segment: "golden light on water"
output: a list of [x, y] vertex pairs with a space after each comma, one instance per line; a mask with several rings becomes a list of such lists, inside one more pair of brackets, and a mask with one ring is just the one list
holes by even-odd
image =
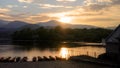
[[67, 58], [68, 56], [68, 49], [64, 47], [62, 48], [61, 48], [60, 52], [60, 56], [63, 58]]

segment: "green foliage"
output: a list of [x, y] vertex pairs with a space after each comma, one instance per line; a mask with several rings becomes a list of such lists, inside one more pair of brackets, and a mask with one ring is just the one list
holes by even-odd
[[12, 39], [15, 40], [29, 40], [34, 41], [32, 40], [41, 41], [48, 41], [52, 42], [59, 41], [73, 41], [71, 42], [77, 41], [82, 42], [80, 41], [85, 42], [101, 42], [101, 39], [105, 38], [110, 34], [112, 30], [104, 29], [100, 28], [88, 29], [64, 29], [58, 26], [57, 27], [48, 29], [48, 28], [41, 27], [35, 30], [32, 30], [28, 28], [23, 29], [19, 31], [14, 32], [13, 36], [12, 34]]

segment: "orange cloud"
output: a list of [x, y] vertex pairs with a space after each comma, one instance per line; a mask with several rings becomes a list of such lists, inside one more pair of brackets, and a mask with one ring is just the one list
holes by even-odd
[[58, 17], [53, 17], [48, 14], [52, 14], [50, 13], [42, 13], [44, 14], [40, 14], [29, 16], [25, 18], [24, 19], [28, 22], [36, 23], [39, 22], [43, 22], [51, 20], [56, 20], [57, 18]]
[[2, 8], [0, 8], [0, 13], [6, 13], [12, 11], [10, 9]]

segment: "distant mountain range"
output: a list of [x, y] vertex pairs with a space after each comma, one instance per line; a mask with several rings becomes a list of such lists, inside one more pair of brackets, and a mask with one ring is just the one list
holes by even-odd
[[[31, 24], [27, 22], [19, 21], [12, 21], [0, 20], [0, 32], [5, 31], [12, 31], [19, 30], [25, 28], [38, 29], [36, 28], [42, 27], [49, 28], [53, 28], [57, 26], [61, 26], [63, 28], [69, 28], [76, 29], [80, 29], [87, 28], [85, 29], [96, 28], [101, 28], [99, 27], [88, 25], [77, 24], [73, 24], [63, 23], [55, 20], [51, 20], [46, 22], [39, 22], [36, 24]], [[104, 29], [114, 29], [117, 27], [112, 26], [114, 27], [107, 27]]]
[[0, 27], [1, 27], [9, 23], [9, 21], [0, 20]]
[[2, 28], [15, 29], [22, 27], [26, 25], [28, 25], [28, 23], [20, 21], [12, 21], [10, 22], [2, 27]]
[[45, 22], [40, 22], [36, 25], [47, 27], [51, 28], [49, 27], [61, 26], [63, 28], [70, 28], [75, 29], [75, 28], [79, 29], [86, 28], [88, 29], [93, 28], [99, 28], [99, 27], [88, 25], [83, 25], [79, 24], [81, 25], [76, 24], [78, 25], [72, 24], [62, 23], [58, 21], [52, 20], [51, 21]]
[[57, 26], [61, 26], [63, 28], [69, 28], [76, 29], [74, 28], [80, 29], [87, 28], [85, 29], [95, 28], [99, 28], [99, 27], [88, 25], [80, 25], [82, 24], [78, 25], [72, 24], [62, 23], [58, 21], [53, 20], [45, 22], [39, 22], [36, 24], [31, 24], [27, 22], [19, 21], [10, 21], [0, 20], [0, 39], [9, 39], [7, 38], [11, 37], [11, 35], [14, 31], [19, 30], [26, 28], [36, 29], [40, 27], [44, 27], [50, 29], [48, 28], [53, 28]]
[[52, 21], [42, 22], [38, 22], [37, 25], [46, 27], [47, 26], [53, 27], [58, 26], [62, 26], [60, 25], [65, 24], [55, 20], [50, 20]]
[[28, 28], [35, 29], [40, 27], [51, 28], [58, 26], [60, 26], [64, 28], [70, 28], [75, 29], [76, 28], [80, 29], [85, 28], [89, 29], [92, 28], [97, 28], [99, 27], [88, 25], [77, 25], [64, 23], [58, 22], [60, 21], [53, 20], [45, 22], [39, 22], [36, 24], [31, 24], [26, 22], [20, 21], [10, 21], [0, 20], [0, 30], [3, 29], [10, 29], [8, 30], [12, 29], [17, 30], [17, 29]]

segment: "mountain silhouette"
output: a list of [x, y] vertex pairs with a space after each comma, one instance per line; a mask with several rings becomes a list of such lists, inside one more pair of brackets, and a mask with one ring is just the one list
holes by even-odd
[[36, 25], [42, 26], [46, 26], [44, 27], [49, 26], [53, 27], [62, 25], [63, 23], [60, 22], [55, 20], [49, 20], [51, 21], [44, 22], [40, 22]]
[[28, 23], [20, 21], [12, 21], [10, 22], [6, 25], [2, 27], [7, 28], [12, 28], [16, 29], [21, 27], [27, 25]]
[[80, 29], [85, 28], [89, 29], [92, 28], [99, 28], [95, 26], [88, 25], [76, 24], [78, 25], [72, 24], [64, 23], [54, 20], [50, 20], [52, 21], [43, 22], [39, 22], [38, 24], [39, 26], [50, 27], [48, 28], [53, 27], [60, 26], [64, 28], [73, 28], [71, 29], [80, 28]]
[[1, 20], [0, 21], [0, 27], [1, 27], [9, 23], [9, 21]]
[[14, 29], [15, 30], [24, 28], [28, 28], [35, 29], [41, 27], [49, 28], [53, 28], [57, 26], [61, 26], [63, 28], [69, 28], [76, 29], [74, 28], [80, 29], [87, 28], [88, 29], [93, 28], [97, 28], [99, 27], [89, 25], [85, 25], [79, 24], [75, 25], [77, 24], [73, 24], [63, 23], [55, 20], [51, 20], [46, 22], [39, 22], [36, 24], [30, 24], [26, 22], [20, 21], [8, 21], [0, 20], [0, 26], [1, 24], [0, 30], [1, 28], [4, 29], [2, 28], [9, 29]]

